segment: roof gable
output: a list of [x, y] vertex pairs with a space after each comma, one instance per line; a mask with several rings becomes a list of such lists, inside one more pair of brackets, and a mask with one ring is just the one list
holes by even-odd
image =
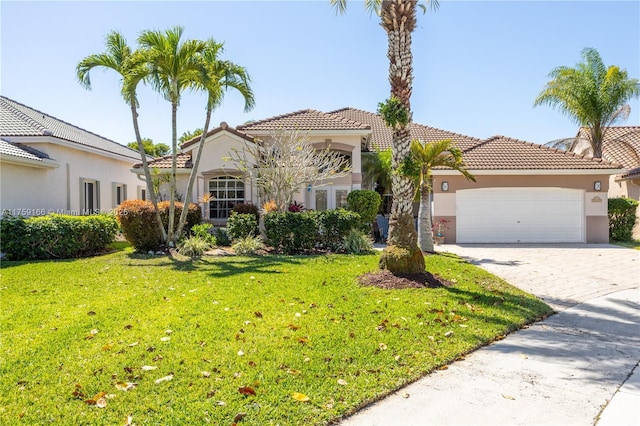
[[52, 137], [109, 153], [126, 157], [133, 160], [140, 160], [140, 155], [137, 151], [113, 141], [68, 123], [42, 112], [26, 106], [3, 96], [0, 96], [0, 136], [11, 137]]
[[[248, 134], [237, 130], [237, 129], [230, 126], [225, 122], [221, 122], [220, 126], [207, 132], [205, 139], [225, 131], [240, 138], [244, 139], [249, 142], [254, 142], [255, 138]], [[187, 148], [193, 145], [198, 143], [201, 139], [201, 135], [192, 138], [184, 142], [180, 147], [182, 149]]]
[[366, 131], [371, 129], [370, 125], [359, 122], [337, 114], [323, 112], [310, 109], [306, 109], [272, 117], [238, 126], [237, 129], [244, 132], [261, 131], [271, 131], [281, 129], [297, 129], [313, 131], [314, 130], [361, 130]]
[[[612, 126], [605, 128], [602, 149], [603, 158], [613, 162], [621, 164], [625, 169], [630, 170], [640, 166], [640, 126]], [[581, 126], [576, 137], [589, 140], [589, 129]]]

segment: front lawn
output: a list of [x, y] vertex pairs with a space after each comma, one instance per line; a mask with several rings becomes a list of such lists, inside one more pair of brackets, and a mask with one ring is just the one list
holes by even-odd
[[552, 311], [546, 304], [450, 254], [427, 257], [427, 270], [455, 283], [451, 288], [389, 290], [358, 286], [356, 277], [377, 267], [378, 255], [356, 256], [339, 255], [298, 257], [212, 258], [181, 262], [166, 257], [150, 258], [125, 251], [89, 259], [24, 263], [2, 262], [0, 292], [0, 424], [66, 424], [123, 425], [130, 420], [137, 425], [220, 424], [286, 425], [325, 424], [420, 377], [470, 351]]

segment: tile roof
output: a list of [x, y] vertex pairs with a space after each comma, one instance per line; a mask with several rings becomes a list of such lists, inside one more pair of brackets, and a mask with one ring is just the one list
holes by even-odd
[[5, 155], [23, 158], [31, 160], [40, 161], [44, 159], [49, 159], [48, 155], [42, 152], [22, 144], [10, 142], [0, 138], [0, 154]]
[[[256, 139], [254, 137], [246, 133], [239, 131], [235, 128], [231, 127], [225, 122], [221, 122], [219, 127], [213, 129], [207, 132], [207, 138], [213, 135], [222, 131], [227, 131], [248, 141], [252, 142]], [[192, 145], [200, 141], [201, 139], [201, 134], [189, 140], [185, 141], [180, 147], [183, 149]]]
[[[640, 166], [640, 126], [612, 126], [605, 129], [605, 134], [603, 142], [603, 157], [607, 160], [621, 164], [627, 170]], [[581, 138], [588, 139], [588, 129], [581, 126], [576, 137]]]
[[317, 130], [367, 130], [372, 129], [370, 125], [355, 121], [340, 115], [310, 109], [306, 109], [253, 122], [237, 126], [238, 130], [249, 133], [253, 131], [266, 131], [282, 129]]
[[463, 150], [463, 158], [469, 170], [564, 170], [569, 169], [576, 170], [593, 169], [598, 170], [615, 169], [620, 168], [618, 164], [602, 159], [595, 159], [589, 156], [576, 154], [545, 146], [503, 136], [494, 136], [469, 148]]
[[[166, 169], [172, 167], [172, 155], [168, 155], [166, 156], [157, 158], [148, 162], [149, 167], [152, 168]], [[180, 169], [190, 169], [193, 167], [190, 153], [180, 153], [177, 156], [176, 168]], [[142, 161], [133, 165], [133, 168], [142, 168]]]
[[15, 136], [50, 136], [110, 153], [120, 155], [133, 160], [141, 160], [138, 152], [118, 143], [58, 119], [42, 112], [26, 106], [3, 96], [0, 96], [0, 136], [10, 137]]
[[622, 179], [639, 179], [640, 177], [640, 167], [638, 167], [627, 171], [619, 177]]
[[[371, 125], [372, 133], [368, 148], [370, 150], [383, 150], [391, 148], [392, 136], [392, 130], [385, 124], [380, 115], [366, 111], [348, 107], [329, 112], [332, 114], [340, 115], [351, 120]], [[446, 139], [452, 139], [460, 149], [464, 149], [483, 141], [480, 139], [423, 125], [412, 123], [410, 129], [412, 138], [430, 142]]]

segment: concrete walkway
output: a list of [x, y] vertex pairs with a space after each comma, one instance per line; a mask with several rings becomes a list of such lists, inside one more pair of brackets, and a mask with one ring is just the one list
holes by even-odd
[[640, 425], [640, 304], [640, 252], [609, 245], [517, 246], [458, 246], [448, 245], [437, 249], [455, 253], [505, 279], [509, 282], [542, 298], [560, 312], [467, 356], [466, 360], [453, 363], [447, 370], [435, 372], [343, 421], [344, 426], [367, 425], [597, 425], [601, 426]]

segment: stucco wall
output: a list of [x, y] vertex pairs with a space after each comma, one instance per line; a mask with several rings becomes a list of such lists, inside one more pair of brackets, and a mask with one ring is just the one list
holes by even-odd
[[47, 154], [59, 164], [59, 168], [49, 169], [41, 169], [2, 163], [1, 201], [3, 209], [37, 209], [36, 213], [53, 211], [62, 213], [81, 214], [81, 179], [89, 179], [99, 182], [99, 209], [105, 213], [116, 207], [113, 188], [114, 183], [123, 184], [126, 188], [126, 199], [137, 198], [137, 187], [145, 184], [129, 171], [134, 160], [126, 159], [121, 160], [50, 143], [34, 143], [33, 147]]
[[[456, 191], [466, 189], [513, 187], [551, 187], [579, 189], [584, 191], [585, 232], [586, 243], [608, 243], [607, 191], [609, 187], [609, 175], [541, 175], [476, 175], [476, 182], [469, 182], [461, 175], [435, 175], [434, 180], [434, 222], [444, 219], [448, 220], [448, 228], [444, 234], [447, 242], [456, 242]], [[594, 191], [594, 181], [601, 181], [601, 191]], [[442, 191], [442, 184], [445, 180], [448, 184], [448, 191]]]

